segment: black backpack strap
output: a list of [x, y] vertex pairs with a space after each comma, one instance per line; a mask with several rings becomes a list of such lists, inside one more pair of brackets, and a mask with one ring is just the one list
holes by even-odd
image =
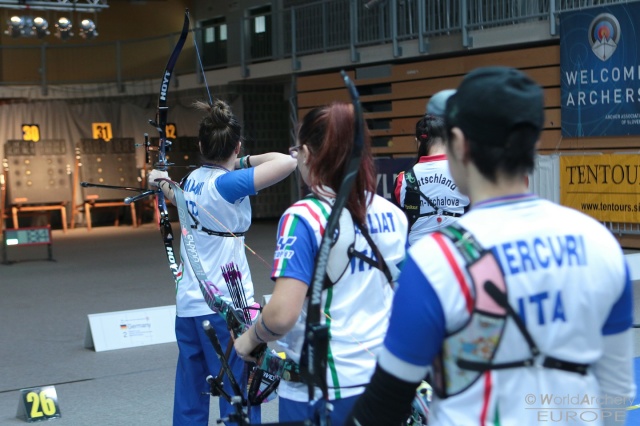
[[[477, 362], [461, 359], [455, 361], [459, 367], [467, 370], [480, 371], [496, 370], [531, 366], [535, 365], [535, 359], [542, 353], [520, 316], [509, 303], [506, 294], [500, 291], [493, 281], [486, 281], [483, 286], [488, 295], [500, 306], [506, 311], [506, 316], [512, 319], [530, 348], [531, 356], [523, 360], [510, 362], [499, 363]], [[439, 231], [452, 241], [460, 253], [465, 259], [467, 265], [477, 259], [485, 250], [477, 241], [473, 235], [458, 223], [456, 223]], [[586, 375], [590, 364], [575, 363], [544, 355], [542, 367], [556, 369]]]
[[184, 175], [181, 179], [178, 186], [182, 189], [184, 190], [185, 189], [184, 187], [188, 178], [192, 172], [196, 170], [194, 169], [189, 171], [188, 172], [185, 176]]
[[404, 172], [405, 190], [405, 196], [402, 208], [406, 215], [409, 223], [409, 230], [420, 216], [421, 201], [420, 200], [420, 193], [413, 169], [412, 167]]
[[[371, 237], [366, 228], [361, 226], [354, 221], [352, 221], [365, 238], [371, 249], [375, 257], [375, 259], [369, 257], [355, 250], [352, 244], [349, 248], [347, 254], [350, 258], [354, 257], [363, 261], [371, 266], [380, 270], [385, 276], [389, 284], [393, 287], [393, 278], [388, 266], [378, 248]], [[331, 281], [327, 275], [325, 275], [323, 286], [323, 290], [331, 287], [336, 284]], [[327, 204], [332, 205], [325, 199], [318, 196], [314, 193], [312, 193], [303, 198], [314, 198]], [[306, 295], [309, 296], [309, 291]]]
[[[405, 181], [406, 185], [405, 196], [405, 201], [403, 209], [405, 212], [409, 221], [409, 229], [419, 217], [427, 217], [435, 215], [440, 215], [452, 217], [462, 217], [461, 213], [450, 212], [439, 207], [428, 197], [420, 190], [413, 168], [405, 171]], [[434, 211], [422, 214], [421, 215], [420, 210], [421, 205], [420, 198], [423, 198]]]
[[367, 241], [373, 252], [375, 259], [370, 258], [355, 250], [354, 250], [352, 246], [349, 254], [365, 262], [371, 266], [376, 268], [383, 272], [389, 284], [393, 287], [393, 279], [390, 271], [388, 266], [378, 248], [371, 237], [366, 228], [356, 224], [358, 228]]
[[[192, 213], [189, 210], [188, 212], [193, 222], [190, 228], [194, 229], [199, 230], [207, 234], [212, 236], [227, 237], [240, 237], [245, 235], [246, 231], [238, 232], [227, 232], [217, 231], [211, 230], [202, 226], [199, 227], [200, 223]], [[186, 183], [187, 179], [194, 170], [191, 170], [182, 178], [179, 184], [179, 187], [184, 190], [184, 186]]]

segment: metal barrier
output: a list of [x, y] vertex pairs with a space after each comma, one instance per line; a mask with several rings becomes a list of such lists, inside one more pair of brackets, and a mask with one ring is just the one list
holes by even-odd
[[[286, 58], [292, 58], [292, 71], [297, 70], [297, 57], [338, 50], [351, 50], [351, 59], [355, 62], [359, 61], [358, 48], [380, 44], [392, 44], [395, 56], [401, 56], [400, 42], [415, 39], [419, 41], [421, 53], [426, 53], [426, 38], [462, 33], [462, 47], [466, 47], [469, 39], [467, 32], [533, 21], [549, 21], [549, 38], [555, 36], [557, 15], [564, 11], [611, 4], [630, 3], [623, 0], [374, 0], [323, 0], [284, 9], [258, 13], [244, 18], [239, 22], [225, 22], [193, 29], [202, 49], [203, 62], [208, 69], [241, 65], [245, 78], [247, 64]], [[124, 81], [154, 78], [174, 45], [177, 32], [160, 37], [104, 43], [92, 42], [58, 45], [28, 43], [20, 46], [0, 46], [4, 63], [29, 64], [34, 66], [5, 67], [2, 85], [41, 85], [45, 94], [47, 84], [90, 83], [114, 82], [121, 86]], [[192, 48], [186, 47], [176, 67], [178, 73], [197, 73], [195, 54]]]

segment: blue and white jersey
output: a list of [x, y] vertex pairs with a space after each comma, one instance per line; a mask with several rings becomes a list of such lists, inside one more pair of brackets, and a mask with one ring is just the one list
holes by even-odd
[[[632, 323], [632, 290], [623, 254], [619, 244], [606, 228], [586, 215], [528, 194], [485, 200], [460, 219], [458, 224], [470, 232], [481, 246], [492, 251], [504, 275], [509, 303], [523, 321], [542, 354], [569, 362], [593, 365], [604, 355], [603, 337], [627, 331]], [[436, 354], [440, 352], [445, 337], [462, 328], [469, 319], [475, 296], [465, 261], [449, 239], [438, 233], [422, 239], [409, 250], [394, 302], [393, 312], [380, 361], [382, 368], [401, 378], [423, 377]], [[429, 425], [533, 425], [546, 424], [601, 425], [602, 416], [577, 418], [574, 423], [558, 420], [557, 415], [567, 415], [569, 409], [592, 410], [598, 407], [599, 383], [591, 369], [586, 375], [537, 366], [487, 371], [468, 389], [446, 399], [434, 398]], [[531, 357], [530, 348], [513, 320], [509, 318], [493, 363], [517, 362]], [[567, 401], [566, 396], [580, 398]]]
[[[212, 231], [240, 233], [247, 231], [251, 223], [251, 208], [248, 195], [255, 195], [253, 168], [231, 171], [215, 166], [204, 166], [193, 171], [183, 183], [184, 195], [188, 210], [196, 219], [202, 227]], [[210, 235], [199, 230], [192, 229], [197, 252], [208, 279], [222, 292], [222, 298], [232, 304], [228, 285], [236, 285], [243, 288], [249, 306], [253, 303], [254, 289], [244, 247], [245, 236], [225, 237]], [[211, 310], [205, 301], [186, 252], [185, 241], [181, 238], [181, 262], [180, 269], [181, 277], [177, 283], [176, 295], [177, 315], [181, 317], [191, 317], [211, 314]], [[193, 220], [189, 218], [191, 225]]]
[[[376, 365], [376, 354], [380, 351], [387, 326], [394, 291], [382, 271], [353, 256], [340, 279], [331, 287], [322, 291], [322, 305], [324, 321], [329, 327], [328, 382], [330, 399], [339, 399], [361, 394], [370, 380]], [[297, 202], [287, 209], [280, 221], [272, 278], [289, 277], [311, 285], [316, 256], [331, 210], [329, 205], [315, 198], [306, 198]], [[373, 200], [367, 211], [367, 230], [391, 270], [397, 269], [404, 259], [407, 231], [407, 220], [403, 212], [384, 198], [374, 195]], [[302, 343], [305, 318], [303, 313], [298, 323], [282, 340], [288, 347], [286, 351], [288, 356], [297, 361]], [[307, 387], [299, 383], [281, 382], [278, 390], [280, 397], [298, 401], [308, 401]], [[356, 227], [354, 248], [369, 257], [376, 258], [362, 233]]]

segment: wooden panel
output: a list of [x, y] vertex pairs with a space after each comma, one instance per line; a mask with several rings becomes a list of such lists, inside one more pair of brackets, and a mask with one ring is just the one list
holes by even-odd
[[397, 65], [392, 68], [392, 81], [398, 81], [411, 80], [445, 76], [462, 75], [475, 68], [483, 66], [502, 65], [523, 68], [538, 67], [548, 65], [556, 65], [560, 63], [560, 52], [559, 45], [509, 51], [470, 55], [452, 58], [440, 59]]
[[[431, 96], [438, 91], [457, 87], [462, 80], [462, 76], [443, 79], [419, 80], [392, 83], [392, 92], [388, 94], [384, 94], [361, 96], [361, 100], [363, 103], [387, 100], [399, 100], [413, 98], [420, 98], [424, 99], [425, 106]], [[548, 87], [544, 89], [545, 107], [556, 107], [560, 106], [561, 98], [559, 87]]]
[[338, 89], [317, 91], [313, 92], [298, 93], [298, 108], [306, 108], [319, 106], [328, 104], [335, 101], [351, 102], [350, 96], [345, 87]]
[[393, 99], [400, 99], [422, 97], [425, 101], [425, 106], [429, 97], [441, 90], [456, 88], [460, 83], [462, 79], [462, 76], [457, 76], [455, 77], [451, 77], [435, 79], [415, 80], [394, 83], [392, 86], [392, 93]]
[[[333, 72], [329, 73], [316, 75], [300, 76], [297, 79], [297, 91], [300, 92], [312, 91], [329, 89], [340, 88], [344, 88], [345, 84], [340, 72]], [[354, 71], [346, 71], [349, 78], [353, 80], [355, 73]]]
[[550, 129], [542, 132], [539, 150], [542, 153], [549, 153], [566, 150], [567, 151], [596, 151], [603, 152], [607, 151], [632, 150], [637, 150], [640, 145], [640, 136], [606, 137], [570, 138], [563, 138], [560, 129]]
[[558, 109], [561, 105], [561, 91], [559, 87], [554, 88], [548, 88], [544, 89], [545, 107], [549, 108], [558, 107]]
[[382, 147], [377, 146], [372, 148], [372, 153], [375, 155], [402, 154], [416, 154], [417, 150], [414, 138], [405, 136], [398, 136], [400, 137], [395, 137], [390, 140], [388, 146]]
[[[390, 77], [355, 80], [356, 85], [360, 89], [365, 118], [377, 128], [371, 131], [372, 137], [390, 138], [390, 146], [374, 146], [373, 152], [378, 155], [414, 154], [416, 150], [414, 136], [415, 124], [424, 113], [429, 98], [438, 91], [458, 86], [466, 73], [479, 66], [499, 65], [512, 66], [522, 69], [544, 88], [545, 106], [545, 130], [541, 137], [541, 149], [553, 151], [560, 149], [574, 150], [598, 146], [604, 141], [592, 140], [588, 142], [573, 140], [563, 140], [560, 136], [561, 110], [559, 55], [559, 45], [509, 51], [471, 54], [458, 57], [435, 59], [413, 63], [392, 65], [392, 73]], [[351, 101], [338, 72], [298, 77], [298, 114], [301, 118], [314, 107], [327, 104], [333, 101]], [[618, 142], [621, 147], [630, 147], [631, 141]]]
[[545, 109], [545, 116], [544, 129], [559, 129], [561, 122], [561, 112], [560, 108], [551, 108], [549, 109]]
[[311, 108], [299, 108], [298, 111], [298, 119], [299, 121], [303, 119], [307, 113], [313, 109], [313, 108], [309, 107]]
[[420, 98], [418, 99], [414, 99], [394, 101], [392, 103], [392, 117], [400, 117], [415, 116], [417, 111], [419, 114], [424, 112], [426, 107], [426, 103], [424, 99]]
[[621, 247], [631, 249], [640, 249], [640, 235], [620, 235], [614, 234], [620, 243]]
[[539, 84], [544, 87], [557, 87], [561, 85], [560, 76], [560, 70], [559, 65], [555, 66], [546, 67], [523, 70], [523, 71]]
[[391, 123], [391, 130], [399, 134], [405, 134], [413, 136], [415, 132], [415, 128], [417, 121], [423, 116], [421, 115], [419, 116], [393, 119]]

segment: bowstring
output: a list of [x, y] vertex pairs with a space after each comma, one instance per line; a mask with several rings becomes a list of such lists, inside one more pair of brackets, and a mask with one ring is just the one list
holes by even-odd
[[[232, 235], [233, 238], [239, 239], [241, 238], [232, 231], [223, 223], [219, 220], [210, 212], [196, 201], [195, 200], [195, 205], [207, 215], [223, 228], [227, 232]], [[265, 260], [244, 241], [243, 246], [248, 250], [260, 260], [261, 260], [264, 265], [271, 271], [272, 266]]]
[[209, 105], [211, 106], [213, 105], [213, 101], [211, 93], [209, 89], [208, 83], [207, 81], [205, 72], [199, 50], [196, 40], [196, 35], [194, 30], [190, 30], [192, 31], [192, 36], [197, 58], [204, 84], [204, 85], [206, 89], [209, 100]]

